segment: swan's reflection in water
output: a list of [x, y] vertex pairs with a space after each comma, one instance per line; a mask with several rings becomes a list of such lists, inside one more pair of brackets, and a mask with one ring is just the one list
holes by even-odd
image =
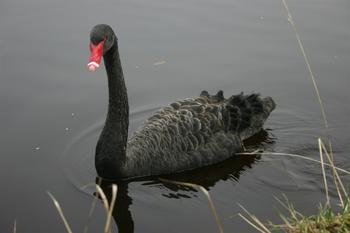
[[[128, 184], [133, 181], [143, 182], [142, 185], [156, 187], [158, 186], [165, 187], [168, 193], [163, 193], [162, 195], [168, 198], [192, 198], [193, 196], [183, 194], [183, 192], [195, 192], [197, 191], [187, 187], [167, 183], [159, 181], [159, 177], [171, 180], [186, 182], [197, 184], [202, 186], [208, 190], [215, 185], [218, 181], [227, 180], [232, 180], [237, 181], [242, 173], [246, 170], [251, 168], [254, 163], [260, 159], [260, 156], [256, 155], [249, 156], [235, 156], [232, 158], [217, 164], [194, 170], [175, 174], [139, 179], [127, 180], [129, 181], [115, 182], [118, 186], [118, 192], [116, 206], [113, 212], [113, 217], [118, 228], [119, 233], [134, 233], [134, 222], [129, 208], [132, 203], [132, 199], [128, 194]], [[263, 130], [254, 136], [244, 142], [246, 148], [250, 150], [270, 148], [274, 143], [273, 137], [270, 136], [267, 131]], [[112, 197], [111, 188], [112, 182], [96, 178], [96, 183], [100, 183], [100, 184], [108, 199]], [[184, 191], [180, 194], [178, 191]]]

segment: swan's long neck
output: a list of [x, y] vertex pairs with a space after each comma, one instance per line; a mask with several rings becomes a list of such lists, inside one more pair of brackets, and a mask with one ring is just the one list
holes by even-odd
[[129, 112], [127, 92], [124, 80], [122, 68], [119, 56], [117, 41], [115, 39], [115, 42], [111, 49], [104, 55], [104, 61], [108, 78], [109, 96], [108, 112], [105, 124], [96, 147], [95, 162], [96, 169], [99, 175], [105, 178], [115, 178], [121, 176], [120, 171], [126, 159], [126, 147], [128, 135]]

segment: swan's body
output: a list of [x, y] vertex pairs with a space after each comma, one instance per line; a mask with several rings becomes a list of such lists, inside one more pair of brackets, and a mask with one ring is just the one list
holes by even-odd
[[172, 173], [196, 168], [220, 162], [230, 157], [242, 148], [242, 141], [261, 130], [265, 121], [276, 105], [270, 97], [263, 98], [256, 94], [248, 95], [241, 94], [224, 99], [222, 90], [212, 96], [205, 91], [198, 97], [183, 100], [173, 103], [157, 112], [127, 141], [128, 123], [129, 110], [126, 89], [118, 52], [117, 39], [111, 28], [106, 25], [96, 25], [91, 33], [92, 54], [89, 65], [89, 70], [95, 70], [95, 51], [98, 46], [103, 46], [103, 55], [108, 76], [109, 94], [109, 106], [106, 122], [96, 147], [95, 164], [98, 173], [102, 178], [117, 179]]

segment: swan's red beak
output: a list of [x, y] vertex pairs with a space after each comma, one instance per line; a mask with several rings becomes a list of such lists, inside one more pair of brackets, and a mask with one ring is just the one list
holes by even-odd
[[95, 46], [91, 41], [90, 44], [90, 50], [91, 54], [90, 57], [88, 65], [87, 63], [88, 70], [92, 72], [97, 70], [97, 68], [99, 68], [102, 58], [103, 54], [103, 48], [105, 40], [104, 40], [99, 43], [99, 44]]

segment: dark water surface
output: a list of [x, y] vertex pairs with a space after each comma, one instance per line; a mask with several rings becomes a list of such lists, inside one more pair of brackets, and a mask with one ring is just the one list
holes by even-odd
[[[153, 112], [173, 100], [198, 95], [203, 88], [212, 93], [221, 89], [228, 95], [244, 91], [249, 93], [253, 91], [272, 96], [277, 101], [277, 107], [266, 124], [266, 131], [246, 143], [248, 149], [257, 148], [286, 153], [296, 153], [318, 159], [317, 137], [328, 135], [323, 126], [320, 111], [310, 78], [292, 30], [280, 1], [236, 0], [201, 0], [179, 1], [163, 0], [93, 1], [1, 0], [0, 5], [0, 123], [1, 156], [0, 161], [0, 232], [10, 232], [15, 218], [17, 222], [17, 233], [65, 232], [64, 226], [46, 192], [51, 191], [61, 204], [75, 232], [83, 232], [92, 200], [93, 188], [81, 189], [84, 185], [95, 182], [95, 172], [93, 164], [94, 148], [106, 114], [107, 82], [103, 69], [96, 73], [88, 73], [85, 66], [88, 59], [89, 30], [97, 23], [108, 23], [116, 30], [128, 89], [131, 113], [130, 134]], [[240, 156], [216, 165], [169, 178], [198, 183], [207, 188], [212, 196], [226, 232], [253, 232], [252, 228], [239, 218], [239, 203], [262, 219], [279, 220], [277, 209], [283, 210], [275, 199], [285, 193], [297, 209], [306, 214], [314, 213], [325, 197], [319, 164], [282, 156], [244, 157]], [[343, 168], [350, 169], [349, 123], [350, 25], [350, 0], [290, 0], [288, 2], [313, 67], [326, 108], [336, 160]], [[217, 232], [215, 223], [202, 193], [161, 183], [155, 179], [135, 181], [120, 187], [116, 217], [123, 229], [146, 233], [157, 232]], [[104, 209], [99, 201], [90, 224], [90, 232], [102, 232], [105, 219]], [[332, 201], [336, 201], [334, 186], [330, 184]], [[345, 185], [350, 180], [345, 177]]]

